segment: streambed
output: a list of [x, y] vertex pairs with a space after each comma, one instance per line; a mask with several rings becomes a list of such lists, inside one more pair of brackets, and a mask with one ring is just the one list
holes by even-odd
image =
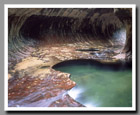
[[68, 92], [70, 96], [78, 102], [88, 107], [131, 107], [132, 105], [132, 69], [124, 65], [120, 65], [116, 64], [114, 65], [112, 64], [108, 65], [90, 62], [91, 61], [77, 61], [79, 62], [73, 61], [75, 62], [70, 61], [65, 63], [65, 62], [58, 64], [52, 68], [56, 69], [54, 70], [57, 70], [71, 74], [71, 80], [75, 81], [77, 85]]

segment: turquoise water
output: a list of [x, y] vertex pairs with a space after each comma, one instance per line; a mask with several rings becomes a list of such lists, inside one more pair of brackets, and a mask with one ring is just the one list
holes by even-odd
[[75, 81], [77, 85], [68, 92], [70, 96], [76, 100], [78, 102], [88, 107], [131, 107], [132, 105], [132, 71], [131, 69], [117, 70], [113, 70], [111, 66], [111, 68], [103, 68], [101, 67], [88, 64], [79, 65], [77, 64], [72, 64], [68, 65], [60, 66], [54, 69], [71, 74], [71, 80]]

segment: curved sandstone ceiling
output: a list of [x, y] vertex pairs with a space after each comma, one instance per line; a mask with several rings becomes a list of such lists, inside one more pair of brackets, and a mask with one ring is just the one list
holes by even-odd
[[90, 9], [84, 8], [78, 9], [74, 8], [40, 8], [26, 8], [28, 9], [22, 8], [14, 8], [8, 10], [8, 22], [9, 28], [8, 26], [9, 40], [9, 50], [12, 51], [12, 49], [16, 50], [20, 50], [20, 48], [18, 48], [28, 44], [29, 45], [34, 45], [38, 44], [42, 42], [46, 42], [46, 44], [65, 43], [70, 42], [79, 42], [88, 41], [96, 38], [104, 40], [107, 39], [112, 39], [113, 32], [123, 27], [124, 26], [117, 16], [114, 13], [114, 9], [110, 8], [94, 8]]
[[55, 9], [52, 8], [48, 9], [17, 9], [13, 10], [9, 9], [9, 36], [21, 36], [27, 39], [27, 38], [31, 39], [32, 38], [38, 40], [47, 34], [57, 34], [61, 35], [78, 34], [89, 34], [93, 36], [100, 36], [104, 37], [106, 36], [110, 36], [113, 32], [122, 27], [122, 24], [118, 17], [114, 15], [114, 10], [110, 8], [111, 9], [72, 9], [60, 8], [62, 9], [53, 8]]

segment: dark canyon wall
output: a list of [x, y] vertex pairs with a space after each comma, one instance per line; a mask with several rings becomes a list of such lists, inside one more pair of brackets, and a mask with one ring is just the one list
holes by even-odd
[[131, 45], [132, 37], [132, 13], [131, 9], [117, 9], [115, 13], [113, 8], [58, 8], [12, 8], [8, 10], [8, 32], [9, 54], [11, 57], [14, 51], [17, 50], [22, 53], [19, 54], [23, 54], [28, 55], [25, 53], [27, 53], [29, 49], [27, 46], [34, 46], [38, 45], [43, 42], [44, 43], [48, 44], [63, 43], [68, 43], [73, 42], [71, 43], [79, 42], [92, 41], [93, 39], [97, 39], [102, 42], [102, 40], [111, 41], [113, 33], [121, 28], [125, 27], [126, 28], [127, 38], [125, 46], [123, 52], [128, 53], [130, 58], [130, 56], [132, 51], [132, 43]]

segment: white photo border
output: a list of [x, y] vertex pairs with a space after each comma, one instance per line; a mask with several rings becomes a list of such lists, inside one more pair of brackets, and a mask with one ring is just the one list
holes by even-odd
[[[4, 47], [4, 58], [5, 56], [4, 65], [4, 98], [5, 96], [4, 103], [4, 110], [7, 111], [136, 111], [136, 5], [134, 4], [87, 4], [83, 5], [73, 4], [36, 4], [5, 4], [4, 7]], [[132, 107], [8, 107], [8, 8], [132, 8]]]

